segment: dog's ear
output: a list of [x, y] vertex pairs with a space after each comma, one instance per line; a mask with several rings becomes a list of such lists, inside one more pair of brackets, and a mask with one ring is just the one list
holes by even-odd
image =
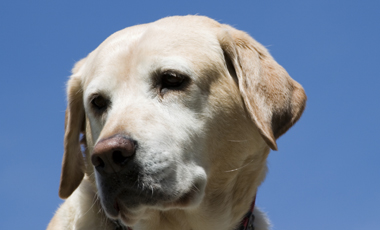
[[83, 157], [80, 146], [80, 133], [83, 133], [85, 128], [85, 118], [83, 102], [82, 79], [77, 75], [84, 62], [84, 58], [74, 66], [72, 71], [73, 73], [68, 82], [67, 91], [67, 106], [65, 120], [64, 150], [64, 154], [62, 164], [62, 168], [59, 192], [59, 196], [63, 199], [68, 198], [81, 182], [84, 176], [85, 166]]
[[224, 24], [219, 36], [219, 40], [227, 61], [231, 62], [237, 77], [240, 92], [246, 107], [252, 119], [258, 128], [261, 135], [271, 149], [277, 150], [276, 139], [286, 132], [300, 117], [306, 105], [306, 96], [302, 86], [291, 78], [285, 70], [274, 60], [266, 49], [247, 34], [242, 32]]

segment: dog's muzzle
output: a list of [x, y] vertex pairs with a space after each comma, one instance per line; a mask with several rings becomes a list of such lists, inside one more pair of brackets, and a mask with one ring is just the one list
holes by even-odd
[[[95, 146], [91, 157], [91, 161], [95, 169], [96, 182], [98, 189], [98, 194], [103, 208], [109, 217], [116, 219], [120, 213], [131, 211], [142, 205], [154, 206], [163, 204], [177, 200], [182, 195], [175, 191], [175, 184], [177, 180], [175, 172], [177, 165], [168, 161], [158, 161], [153, 165], [148, 164], [137, 157], [142, 151], [137, 151], [139, 147], [137, 141], [129, 137], [121, 135], [116, 135], [109, 138], [100, 140]], [[154, 155], [160, 155], [160, 152]]]

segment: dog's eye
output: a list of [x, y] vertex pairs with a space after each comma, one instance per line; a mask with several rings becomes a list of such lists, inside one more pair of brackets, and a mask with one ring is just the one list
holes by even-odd
[[184, 81], [184, 76], [181, 75], [176, 73], [170, 72], [164, 72], [162, 75], [162, 84], [161, 88], [163, 89], [167, 88], [168, 89], [180, 87]]
[[109, 103], [109, 101], [103, 97], [99, 95], [95, 95], [91, 101], [91, 103], [97, 110], [102, 111], [106, 109]]

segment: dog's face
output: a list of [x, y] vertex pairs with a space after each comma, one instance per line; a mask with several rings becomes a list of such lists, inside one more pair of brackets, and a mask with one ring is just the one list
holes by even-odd
[[[204, 17], [189, 16], [183, 17], [166, 18], [151, 24], [136, 26], [118, 32], [111, 36], [86, 58], [78, 63], [68, 84], [68, 105], [66, 121], [65, 152], [61, 182], [60, 197], [68, 197], [82, 180], [84, 170], [91, 177], [95, 175], [96, 187], [104, 211], [111, 218], [119, 218], [127, 224], [133, 224], [146, 208], [164, 209], [193, 207], [201, 203], [207, 186], [220, 170], [231, 170], [238, 167], [249, 156], [258, 152], [269, 147], [276, 149], [275, 139], [289, 128], [300, 116], [304, 107], [305, 99], [302, 87], [292, 80], [281, 67], [277, 65], [263, 47], [243, 33]], [[79, 135], [82, 131], [86, 135], [88, 149], [85, 162], [80, 159]]]

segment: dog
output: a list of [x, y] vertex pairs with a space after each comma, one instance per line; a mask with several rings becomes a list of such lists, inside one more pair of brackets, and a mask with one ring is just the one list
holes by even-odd
[[64, 151], [59, 196], [65, 200], [48, 225], [48, 230], [78, 229], [105, 230], [123, 229], [144, 230], [199, 230], [270, 229], [270, 224], [265, 214], [254, 205], [254, 197], [267, 172], [266, 160], [270, 150], [277, 150], [276, 139], [286, 132], [300, 117], [305, 107], [306, 97], [304, 90], [271, 56], [265, 48], [246, 33], [203, 16], [174, 16], [161, 19], [153, 23], [134, 26], [114, 33], [92, 52], [74, 66], [67, 88], [68, 103], [65, 120]]

